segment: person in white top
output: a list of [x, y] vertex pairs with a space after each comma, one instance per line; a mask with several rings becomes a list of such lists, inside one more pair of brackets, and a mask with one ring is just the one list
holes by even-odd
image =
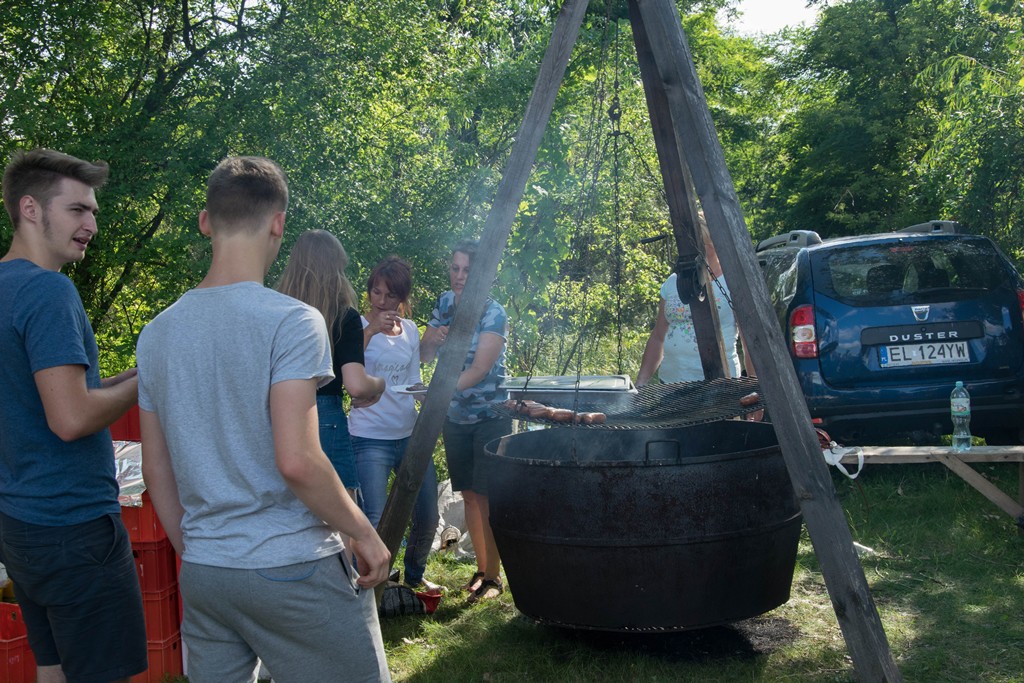
[[[387, 484], [390, 473], [398, 470], [403, 460], [407, 444], [418, 415], [413, 395], [392, 390], [420, 383], [419, 334], [415, 323], [401, 316], [400, 311], [409, 314], [408, 301], [412, 285], [410, 264], [396, 256], [390, 256], [375, 266], [367, 281], [369, 308], [362, 320], [364, 339], [364, 363], [368, 373], [384, 379], [387, 388], [377, 404], [352, 409], [349, 416], [349, 426], [363, 497], [363, 510], [373, 525], [379, 523], [387, 498]], [[423, 577], [438, 522], [436, 471], [431, 461], [425, 474], [413, 511], [412, 524], [404, 558], [405, 584], [417, 589], [438, 587]]]
[[[699, 353], [690, 306], [681, 301], [676, 288], [677, 275], [673, 272], [659, 290], [661, 295], [656, 323], [648, 339], [636, 379], [636, 386], [643, 386], [650, 382], [656, 372], [661, 383], [669, 383], [705, 380]], [[729, 372], [734, 377], [741, 376], [741, 366], [737, 345], [739, 337], [728, 288], [705, 222], [700, 218], [700, 226], [708, 266], [714, 278], [711, 284], [719, 319]], [[744, 355], [744, 365], [749, 377], [755, 375], [748, 353]]]

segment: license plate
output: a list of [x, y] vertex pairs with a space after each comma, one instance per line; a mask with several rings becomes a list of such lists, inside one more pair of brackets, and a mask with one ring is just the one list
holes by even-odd
[[963, 363], [970, 362], [968, 344], [965, 340], [956, 342], [928, 343], [901, 345], [888, 345], [879, 347], [880, 362], [881, 368], [887, 368], [926, 365], [939, 365]]

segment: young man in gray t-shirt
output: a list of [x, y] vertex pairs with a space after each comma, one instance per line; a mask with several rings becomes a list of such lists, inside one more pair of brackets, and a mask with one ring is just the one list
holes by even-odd
[[[315, 404], [315, 389], [333, 377], [327, 331], [318, 310], [264, 287], [262, 283], [281, 245], [288, 194], [282, 170], [266, 158], [235, 157], [224, 160], [210, 176], [206, 208], [199, 216], [200, 230], [212, 240], [213, 262], [205, 279], [145, 327], [138, 342], [140, 416], [144, 447], [143, 472], [154, 506], [182, 560], [180, 580], [184, 602], [182, 633], [189, 650], [188, 672], [191, 681], [255, 681], [258, 656], [278, 680], [389, 680], [371, 587], [386, 579], [390, 555], [372, 526], [348, 495], [320, 447]], [[339, 531], [346, 536], [362, 575], [345, 558]]]

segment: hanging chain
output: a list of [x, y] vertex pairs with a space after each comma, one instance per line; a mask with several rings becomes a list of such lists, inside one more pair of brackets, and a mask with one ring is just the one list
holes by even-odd
[[[594, 220], [594, 210], [602, 160], [606, 152], [605, 141], [599, 131], [600, 107], [607, 91], [607, 78], [605, 70], [601, 68], [594, 83], [594, 95], [587, 129], [591, 133], [587, 136], [583, 156], [579, 166], [584, 172], [580, 184], [579, 200], [576, 204], [572, 222], [574, 226], [570, 239], [570, 245], [575, 245], [580, 253], [586, 253], [592, 241]], [[559, 374], [565, 374], [575, 353], [582, 357], [582, 349], [588, 322], [584, 320], [577, 340], [565, 351], [563, 335], [557, 335], [559, 342], [557, 366], [561, 368]], [[602, 38], [599, 63], [605, 64], [611, 41], [609, 27], [613, 0], [606, 0], [606, 14], [608, 18]], [[543, 341], [544, 335], [540, 335], [527, 368], [526, 387], [532, 378], [544, 346]], [[549, 304], [549, 313], [556, 310], [566, 287], [564, 276], [559, 278]], [[588, 287], [583, 287], [583, 310], [587, 311]], [[589, 232], [583, 229], [588, 224], [590, 228]]]
[[615, 26], [615, 40], [614, 95], [608, 113], [612, 128], [611, 134], [613, 141], [613, 203], [615, 267], [617, 348], [617, 374], [623, 374], [622, 293], [622, 283], [623, 255], [621, 235], [620, 196], [620, 152], [619, 141], [622, 134], [621, 128], [620, 81], [620, 40], [619, 21], [616, 17]]

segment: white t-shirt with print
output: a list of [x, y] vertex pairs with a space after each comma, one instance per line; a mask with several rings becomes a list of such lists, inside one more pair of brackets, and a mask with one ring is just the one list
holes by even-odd
[[[668, 383], [704, 380], [704, 375], [699, 353], [690, 307], [682, 302], [678, 295], [676, 284], [677, 276], [674, 272], [662, 285], [660, 294], [665, 303], [665, 314], [668, 326], [664, 347], [664, 357], [657, 373], [661, 381]], [[713, 281], [714, 295], [726, 353], [726, 361], [730, 364], [733, 377], [739, 377], [741, 372], [737, 346], [737, 329], [724, 276], [719, 276]]]
[[[385, 379], [386, 389], [377, 403], [365, 408], [351, 408], [348, 418], [349, 433], [353, 436], [385, 440], [397, 440], [410, 436], [417, 418], [414, 396], [392, 392], [391, 387], [415, 384], [421, 381], [419, 358], [419, 335], [417, 327], [412, 321], [401, 319], [401, 334], [393, 336], [381, 333], [374, 334], [364, 352], [364, 364], [367, 374]], [[370, 323], [363, 316], [362, 323], [364, 330]]]

